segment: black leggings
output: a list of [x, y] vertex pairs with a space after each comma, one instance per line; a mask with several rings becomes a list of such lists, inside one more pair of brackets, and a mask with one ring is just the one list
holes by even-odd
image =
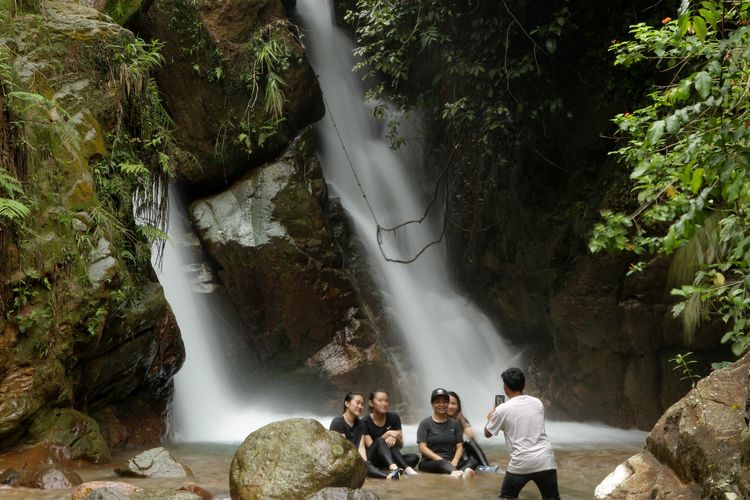
[[533, 481], [537, 486], [544, 500], [560, 500], [558, 488], [556, 468], [527, 474], [517, 474], [506, 471], [504, 479], [501, 488], [500, 499], [513, 499], [517, 498], [521, 490], [529, 481]]
[[479, 466], [488, 466], [490, 465], [483, 451], [476, 441], [472, 440], [468, 441], [464, 441], [465, 456], [473, 458], [477, 461]]
[[472, 458], [464, 459], [459, 461], [458, 467], [454, 467], [450, 461], [444, 459], [440, 460], [427, 460], [423, 457], [419, 465], [419, 470], [426, 472], [442, 474], [449, 474], [454, 471], [458, 470], [475, 469], [478, 465], [476, 460]]
[[372, 445], [367, 449], [367, 459], [375, 466], [381, 468], [389, 468], [391, 464], [395, 464], [400, 468], [415, 467], [419, 461], [418, 455], [409, 453], [402, 455], [399, 449], [394, 447], [389, 447], [383, 438], [379, 437], [373, 441]]

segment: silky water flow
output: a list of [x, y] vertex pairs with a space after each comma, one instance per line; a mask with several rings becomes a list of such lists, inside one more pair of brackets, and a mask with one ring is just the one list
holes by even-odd
[[[479, 427], [492, 404], [494, 394], [501, 392], [500, 371], [518, 362], [517, 354], [508, 347], [490, 321], [468, 298], [460, 294], [453, 284], [443, 242], [426, 249], [418, 259], [408, 264], [389, 262], [381, 255], [375, 218], [384, 228], [422, 217], [430, 194], [417, 187], [413, 178], [419, 170], [419, 151], [409, 147], [399, 153], [391, 149], [384, 135], [384, 125], [372, 116], [373, 106], [363, 103], [363, 86], [353, 69], [352, 42], [334, 23], [331, 3], [327, 0], [297, 0], [297, 13], [304, 30], [304, 43], [326, 99], [327, 114], [316, 126], [318, 152], [331, 195], [339, 198], [366, 253], [371, 272], [383, 295], [386, 310], [403, 339], [409, 365], [403, 378], [412, 388], [404, 393], [417, 395], [405, 403], [418, 415], [429, 414], [429, 391], [438, 385], [461, 394], [466, 415]], [[208, 301], [212, 294], [195, 293], [187, 269], [194, 264], [186, 243], [186, 208], [173, 188], [170, 192], [170, 229], [161, 267], [156, 271], [177, 319], [186, 348], [186, 362], [176, 376], [172, 440], [183, 442], [240, 442], [252, 431], [272, 421], [292, 417], [316, 417], [326, 428], [332, 416], [313, 415], [301, 408], [294, 413], [252, 396], [252, 388], [237, 388], [237, 378], [248, 381], [247, 385], [270, 385], [267, 381], [240, 372], [242, 363], [227, 362], [238, 350], [227, 339], [225, 330], [232, 330]], [[633, 445], [643, 439], [642, 432], [621, 430], [597, 424], [549, 422], [548, 433], [555, 445], [572, 447]], [[383, 234], [382, 251], [390, 258], [408, 260], [441, 234], [441, 204], [437, 203], [425, 224], [411, 224], [392, 234]], [[416, 425], [404, 426], [405, 443], [414, 445]]]

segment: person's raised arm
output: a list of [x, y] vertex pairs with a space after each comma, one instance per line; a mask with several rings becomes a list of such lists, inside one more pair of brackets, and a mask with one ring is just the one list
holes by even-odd
[[490, 424], [493, 417], [496, 409], [493, 407], [489, 412], [487, 415], [487, 422], [484, 427], [483, 431], [486, 438], [491, 438], [494, 434], [489, 430], [488, 429], [488, 425]]

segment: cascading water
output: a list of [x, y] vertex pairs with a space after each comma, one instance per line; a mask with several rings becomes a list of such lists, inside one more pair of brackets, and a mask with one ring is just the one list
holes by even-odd
[[[377, 244], [375, 216], [384, 227], [420, 217], [424, 208], [419, 189], [414, 186], [403, 157], [391, 150], [382, 136], [382, 125], [372, 118], [372, 109], [362, 103], [362, 85], [352, 71], [352, 45], [345, 34], [334, 26], [331, 4], [329, 0], [298, 0], [298, 11], [305, 26], [309, 57], [318, 74], [328, 106], [327, 116], [318, 126], [320, 157], [324, 172], [334, 194], [340, 197], [369, 256], [370, 267], [384, 295], [386, 307], [404, 337], [413, 361], [411, 383], [419, 399], [406, 403], [427, 415], [429, 389], [441, 385], [461, 393], [466, 412], [480, 426], [500, 385], [499, 372], [514, 361], [513, 353], [507, 348], [489, 320], [469, 301], [457, 293], [452, 285], [444, 251], [439, 245], [430, 247], [414, 262], [406, 265], [385, 261]], [[186, 269], [196, 262], [185, 247], [186, 209], [173, 188], [170, 192], [170, 239], [165, 249], [159, 277], [179, 325], [187, 352], [186, 363], [176, 376], [173, 440], [195, 442], [241, 442], [250, 432], [270, 422], [289, 417], [314, 417], [327, 426], [331, 417], [315, 417], [301, 409], [293, 414], [257, 396], [257, 385], [274, 388], [267, 380], [260, 381], [232, 359], [237, 356], [236, 336], [225, 334], [232, 328], [210, 294], [195, 294]], [[606, 426], [575, 423], [550, 423], [547, 430], [555, 446], [617, 445], [642, 443], [644, 433], [610, 428]], [[397, 258], [411, 257], [438, 234], [440, 222], [433, 219], [430, 224], [412, 224], [383, 242], [385, 254]], [[375, 215], [369, 211], [341, 144], [346, 148]], [[415, 445], [415, 425], [404, 426], [404, 443]], [[238, 389], [237, 382], [249, 379], [250, 392]]]
[[[305, 43], [309, 59], [318, 76], [326, 101], [326, 117], [315, 127], [319, 135], [318, 152], [326, 180], [334, 194], [339, 197], [368, 256], [371, 270], [385, 298], [385, 306], [406, 342], [414, 372], [411, 382], [423, 398], [413, 404], [422, 407], [427, 406], [429, 390], [439, 386], [458, 391], [470, 415], [484, 415], [491, 406], [493, 394], [500, 390], [499, 375], [503, 368], [510, 366], [514, 356], [486, 316], [469, 300], [458, 293], [452, 282], [443, 244], [429, 247], [413, 262], [406, 264], [387, 261], [382, 253], [392, 259], [409, 260], [440, 234], [440, 217], [433, 217], [421, 224], [410, 224], [394, 233], [382, 233], [381, 243], [377, 237], [377, 224], [392, 227], [405, 221], [419, 219], [426, 208], [421, 189], [416, 184], [404, 156], [392, 150], [384, 136], [382, 124], [373, 118], [372, 108], [363, 103], [364, 90], [357, 76], [352, 73], [354, 47], [346, 35], [335, 26], [330, 2], [318, 0], [297, 0], [297, 10], [305, 30]], [[437, 203], [432, 212], [439, 212], [441, 207]]]

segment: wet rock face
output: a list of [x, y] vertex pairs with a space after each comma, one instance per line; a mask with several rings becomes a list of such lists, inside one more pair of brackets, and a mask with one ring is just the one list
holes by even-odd
[[[31, 216], [25, 222], [32, 237], [0, 246], [3, 280], [0, 329], [0, 451], [16, 446], [50, 449], [61, 460], [109, 461], [108, 445], [125, 444], [143, 428], [160, 428], [147, 439], [156, 442], [165, 428], [163, 418], [171, 390], [171, 378], [184, 360], [184, 351], [174, 319], [148, 264], [133, 264], [134, 246], [124, 240], [121, 228], [133, 231], [132, 212], [117, 221], [111, 205], [105, 205], [106, 193], [101, 192], [102, 173], [96, 170], [115, 146], [109, 142], [116, 128], [121, 139], [131, 132], [119, 114], [125, 105], [125, 83], [113, 76], [117, 58], [136, 37], [102, 13], [83, 4], [94, 2], [50, 1], [44, 4], [44, 15], [36, 15], [31, 11], [15, 17], [5, 33], [13, 49], [10, 62], [18, 78], [16, 90], [53, 98], [57, 107], [40, 111], [24, 136], [44, 155], [29, 155], [25, 169], [26, 192], [36, 200]], [[0, 113], [5, 117], [7, 104], [16, 118], [27, 116], [0, 98]], [[107, 415], [108, 433], [91, 415], [100, 411]], [[135, 185], [124, 182], [117, 188], [125, 192]], [[149, 425], [155, 413], [158, 425]], [[23, 269], [11, 264], [25, 262]]]
[[355, 448], [340, 434], [325, 429], [317, 421], [310, 419], [289, 419], [264, 426], [249, 435], [235, 453], [230, 469], [230, 491], [233, 499], [242, 500], [302, 498], [328, 487], [361, 488], [366, 476], [366, 466]]
[[278, 160], [255, 170], [221, 194], [194, 202], [190, 208], [191, 217], [203, 243], [220, 268], [219, 275], [230, 296], [238, 308], [250, 336], [267, 364], [275, 368], [294, 369], [307, 365], [320, 369], [332, 377], [348, 373], [378, 357], [373, 330], [361, 312], [356, 294], [348, 275], [342, 266], [343, 258], [335, 242], [321, 206], [325, 199], [325, 186], [313, 152], [310, 132], [299, 136]]
[[629, 492], [644, 490], [649, 485], [649, 491], [665, 494], [676, 489], [675, 476], [681, 483], [686, 495], [678, 498], [708, 498], [712, 499], [747, 498], [750, 494], [750, 414], [750, 354], [746, 354], [743, 358], [727, 369], [719, 370], [699, 382], [686, 396], [671, 407], [659, 420], [647, 438], [645, 451], [631, 458], [601, 485], [599, 498], [627, 498]]
[[[232, 0], [220, 2], [212, 0], [155, 0], [140, 21], [140, 31], [165, 43], [163, 53], [170, 62], [159, 73], [158, 80], [168, 108], [176, 123], [175, 135], [177, 140], [192, 156], [179, 163], [178, 175], [189, 183], [202, 188], [207, 184], [216, 187], [238, 178], [253, 166], [279, 153], [301, 128], [318, 120], [324, 113], [321, 94], [315, 76], [304, 55], [304, 51], [292, 28], [286, 24], [282, 0]], [[263, 108], [265, 89], [256, 59], [258, 45], [272, 39], [287, 48], [281, 64], [275, 70], [284, 81], [282, 117], [274, 116]]]

